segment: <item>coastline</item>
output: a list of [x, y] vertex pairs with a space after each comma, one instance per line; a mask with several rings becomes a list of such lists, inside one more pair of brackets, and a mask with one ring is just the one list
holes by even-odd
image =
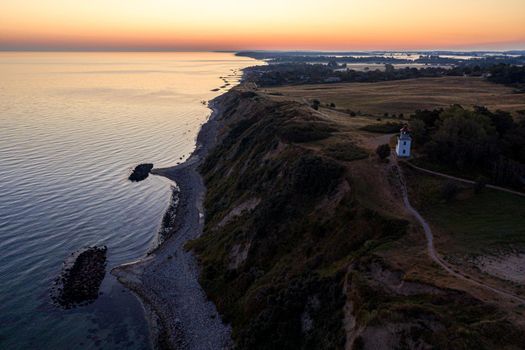
[[185, 251], [184, 247], [185, 243], [201, 235], [204, 223], [203, 201], [206, 190], [201, 177], [197, 169], [210, 150], [215, 145], [218, 128], [217, 118], [220, 112], [214, 99], [207, 104], [213, 112], [207, 122], [202, 125], [197, 137], [196, 148], [192, 154], [184, 163], [171, 167], [152, 170], [152, 174], [163, 176], [175, 182], [179, 189], [178, 201], [175, 220], [178, 221], [167, 238], [146, 256], [137, 261], [116, 267], [111, 272], [122, 284], [137, 294], [144, 305], [151, 330], [152, 340], [155, 348], [210, 349], [226, 349], [231, 347], [231, 328], [227, 325], [223, 324], [214, 304], [207, 297], [199, 283], [199, 269], [196, 259], [191, 252]]

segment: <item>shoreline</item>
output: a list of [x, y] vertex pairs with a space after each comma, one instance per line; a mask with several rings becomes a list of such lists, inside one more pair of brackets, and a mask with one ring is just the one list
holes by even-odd
[[206, 191], [202, 178], [197, 169], [210, 150], [215, 145], [218, 128], [217, 118], [220, 113], [215, 99], [208, 102], [208, 106], [212, 112], [207, 122], [202, 125], [197, 137], [196, 148], [190, 157], [183, 163], [170, 167], [152, 170], [152, 174], [162, 176], [174, 181], [179, 188], [179, 194], [176, 212], [176, 224], [167, 238], [147, 255], [139, 260], [115, 267], [111, 272], [124, 286], [136, 293], [146, 310], [146, 316], [151, 329], [151, 340], [155, 348], [210, 349], [227, 349], [232, 346], [230, 326], [223, 324], [214, 304], [208, 299], [199, 282], [199, 266], [193, 254], [184, 249], [185, 243], [202, 235], [204, 220], [203, 200]]

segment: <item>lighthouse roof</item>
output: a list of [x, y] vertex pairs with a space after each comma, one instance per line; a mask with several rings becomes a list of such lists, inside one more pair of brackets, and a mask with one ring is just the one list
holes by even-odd
[[407, 132], [401, 132], [399, 138], [399, 139], [404, 140], [410, 140], [412, 139], [409, 133]]
[[401, 129], [399, 138], [403, 140], [411, 140], [410, 132], [408, 126], [409, 125], [404, 125]]

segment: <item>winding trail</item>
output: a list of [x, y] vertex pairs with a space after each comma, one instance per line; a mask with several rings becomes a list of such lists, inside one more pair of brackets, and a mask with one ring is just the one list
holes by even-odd
[[409, 213], [414, 216], [419, 223], [423, 228], [426, 237], [428, 254], [432, 260], [441, 267], [448, 273], [453, 276], [469, 283], [495, 293], [499, 295], [519, 302], [525, 304], [525, 299], [517, 295], [505, 290], [488, 285], [480, 281], [475, 280], [470, 277], [455, 270], [442, 259], [437, 252], [434, 246], [434, 239], [432, 231], [429, 224], [423, 217], [411, 204], [409, 200], [407, 186], [402, 171], [398, 164], [397, 158], [394, 154], [392, 157], [392, 166], [395, 173], [397, 173], [404, 204]]
[[[471, 184], [475, 184], [477, 182], [461, 178], [434, 171], [419, 167], [407, 161], [403, 161], [403, 163], [414, 169], [434, 175], [446, 178], [465, 183]], [[487, 184], [486, 187], [492, 189], [509, 193], [520, 196], [525, 197], [525, 193], [513, 190], [508, 189], [503, 187]]]

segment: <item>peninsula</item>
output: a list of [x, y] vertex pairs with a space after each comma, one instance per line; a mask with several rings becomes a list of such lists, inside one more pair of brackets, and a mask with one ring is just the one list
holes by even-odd
[[[194, 154], [184, 163], [173, 168], [155, 169], [151, 173], [171, 178], [179, 186], [176, 225], [162, 244], [143, 260], [112, 270], [119, 280], [136, 292], [150, 309], [158, 344], [168, 348], [213, 349], [235, 347], [242, 349], [305, 348], [389, 349], [404, 344], [413, 349], [434, 346], [441, 348], [518, 348], [524, 342], [525, 288], [519, 270], [525, 260], [524, 204], [523, 188], [507, 176], [508, 182], [488, 178], [484, 184], [437, 172], [420, 171], [430, 164], [442, 164], [430, 156], [419, 131], [414, 133], [414, 156], [407, 161], [391, 154], [397, 133], [403, 124], [424, 128], [431, 118], [487, 119], [489, 123], [501, 123], [502, 117], [510, 123], [507, 130], [523, 130], [524, 94], [512, 92], [513, 88], [476, 77], [445, 77], [404, 79], [378, 83], [264, 86], [267, 74], [255, 68], [248, 70], [247, 81], [209, 103], [214, 112], [200, 132]], [[471, 226], [449, 220], [451, 214], [464, 215], [474, 205], [479, 215], [467, 219]], [[382, 86], [395, 86], [403, 92], [387, 104], [376, 103], [389, 93]], [[498, 113], [471, 104], [473, 93], [482, 96], [481, 91], [487, 92], [486, 104]], [[351, 100], [362, 89], [375, 98], [367, 102]], [[452, 95], [432, 96], [436, 88], [456, 92]], [[507, 235], [503, 237], [497, 223], [504, 225]], [[417, 86], [417, 100], [408, 91]], [[500, 211], [492, 211], [493, 202], [502, 207]], [[384, 156], [379, 153], [379, 145], [388, 150]], [[484, 224], [482, 236], [474, 229]], [[455, 168], [450, 167], [441, 171], [453, 173]]]

